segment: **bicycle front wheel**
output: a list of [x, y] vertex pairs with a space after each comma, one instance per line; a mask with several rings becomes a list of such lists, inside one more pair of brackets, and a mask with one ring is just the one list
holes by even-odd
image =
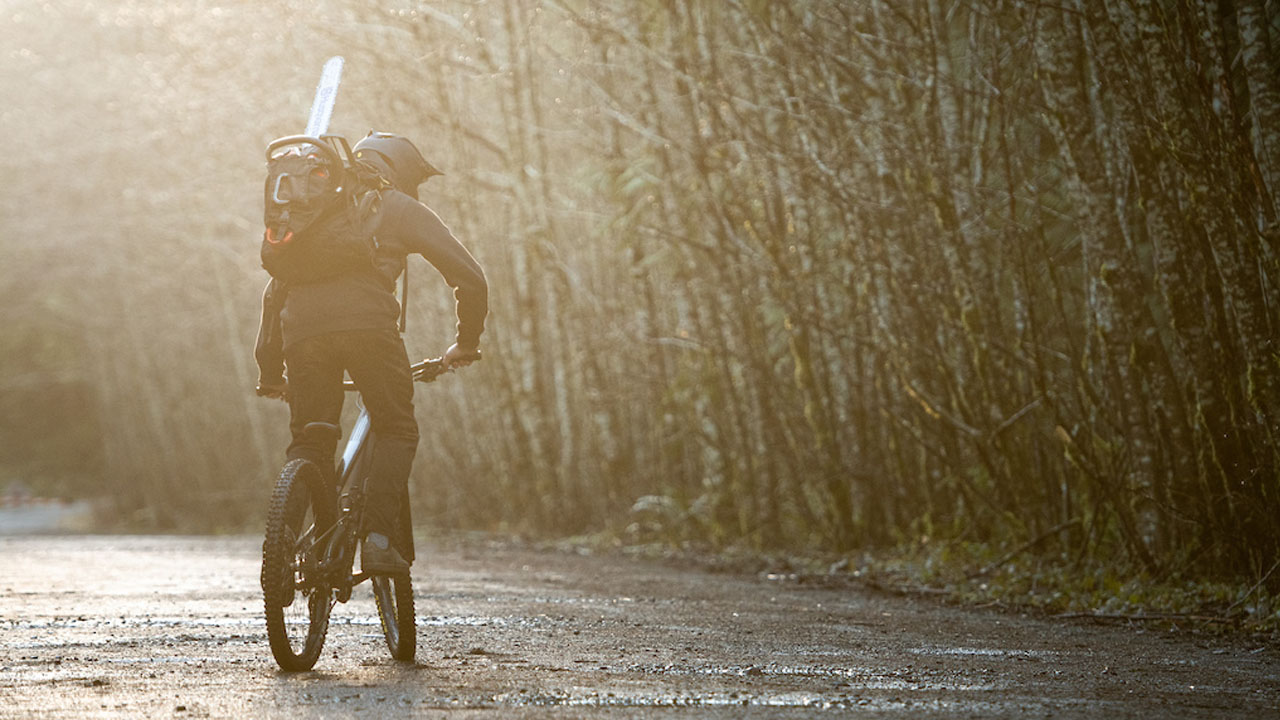
[[374, 576], [371, 582], [383, 633], [392, 656], [396, 661], [413, 662], [416, 651], [416, 632], [413, 595], [410, 577], [406, 576]]
[[326, 636], [331, 605], [331, 589], [320, 575], [320, 564], [324, 554], [323, 544], [318, 541], [319, 535], [332, 524], [337, 510], [331, 493], [326, 493], [323, 479], [315, 464], [297, 458], [286, 464], [278, 479], [271, 499], [263, 548], [263, 561], [261, 575], [268, 639], [273, 656], [282, 669], [290, 671], [309, 670], [318, 660]]

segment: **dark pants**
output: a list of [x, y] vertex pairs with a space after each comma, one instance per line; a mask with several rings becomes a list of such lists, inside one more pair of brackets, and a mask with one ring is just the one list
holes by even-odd
[[324, 468], [333, 468], [337, 441], [321, 441], [302, 432], [308, 422], [339, 423], [344, 399], [343, 376], [345, 370], [359, 390], [370, 417], [374, 445], [368, 481], [364, 530], [381, 532], [390, 537], [407, 560], [413, 560], [412, 533], [408, 511], [408, 480], [419, 437], [413, 406], [413, 386], [407, 355], [398, 333], [388, 330], [361, 330], [326, 334], [294, 342], [285, 351], [289, 390], [292, 441], [286, 454], [290, 459], [305, 458]]

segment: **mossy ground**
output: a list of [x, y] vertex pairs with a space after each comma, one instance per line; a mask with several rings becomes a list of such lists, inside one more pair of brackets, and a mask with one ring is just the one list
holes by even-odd
[[619, 536], [605, 533], [545, 543], [558, 549], [576, 552], [607, 552], [697, 564], [706, 568], [790, 578], [803, 583], [861, 585], [895, 593], [934, 597], [950, 603], [1072, 619], [1151, 624], [1163, 628], [1280, 638], [1280, 595], [1273, 588], [1279, 572], [1264, 572], [1252, 579], [1157, 578], [1146, 572], [1130, 570], [1118, 561], [1114, 566], [1091, 565], [1069, 558], [1023, 553], [1010, 557], [1007, 549], [979, 543], [947, 542], [905, 544], [896, 548], [841, 555], [771, 553], [736, 546], [717, 548], [686, 542], [627, 542]]

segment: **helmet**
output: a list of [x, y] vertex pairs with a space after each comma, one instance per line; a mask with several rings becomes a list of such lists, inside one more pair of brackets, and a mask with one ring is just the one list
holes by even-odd
[[412, 142], [405, 137], [389, 133], [371, 131], [368, 135], [355, 144], [353, 151], [356, 160], [367, 162], [385, 174], [397, 190], [416, 198], [418, 185], [433, 176], [443, 174], [428, 162]]

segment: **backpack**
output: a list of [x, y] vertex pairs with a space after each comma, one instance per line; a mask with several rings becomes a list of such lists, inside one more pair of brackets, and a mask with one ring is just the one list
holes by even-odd
[[264, 190], [264, 231], [260, 251], [262, 265], [274, 278], [287, 283], [310, 283], [350, 272], [375, 269], [371, 218], [380, 209], [380, 191], [390, 184], [361, 163], [344, 163], [334, 148], [340, 144], [350, 160], [350, 151], [342, 137], [330, 136], [323, 140], [301, 136], [289, 136], [272, 142], [267, 149], [267, 174]]

